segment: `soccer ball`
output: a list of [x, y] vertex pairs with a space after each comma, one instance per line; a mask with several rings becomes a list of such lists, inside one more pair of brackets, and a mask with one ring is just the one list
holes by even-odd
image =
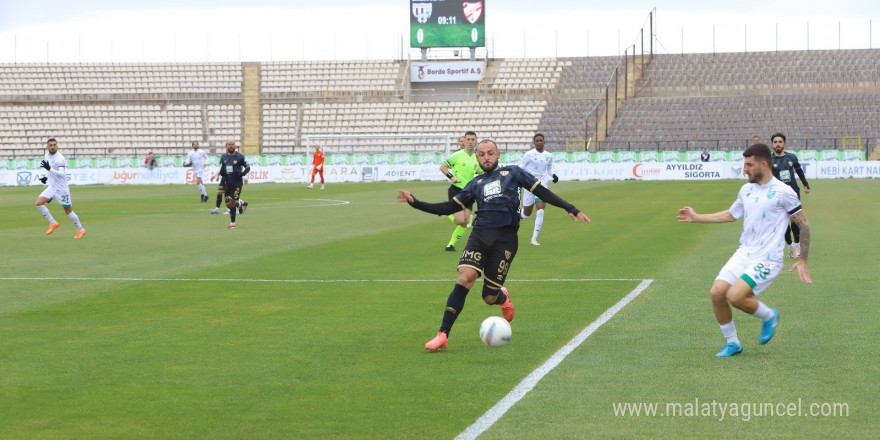
[[483, 321], [480, 327], [479, 334], [481, 340], [488, 346], [495, 347], [506, 345], [510, 340], [512, 332], [511, 326], [504, 318], [497, 316], [491, 316]]

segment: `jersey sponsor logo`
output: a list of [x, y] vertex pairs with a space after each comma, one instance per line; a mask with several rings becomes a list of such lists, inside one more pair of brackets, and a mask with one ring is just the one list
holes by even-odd
[[500, 175], [504, 177], [506, 177], [509, 173], [509, 171], [500, 171]]
[[483, 192], [484, 200], [489, 200], [493, 198], [498, 197], [501, 193], [501, 181], [493, 181], [486, 184], [483, 188]]
[[480, 262], [482, 257], [482, 256], [481, 252], [477, 251], [473, 251], [465, 250], [462, 254], [462, 259], [471, 261], [476, 262]]

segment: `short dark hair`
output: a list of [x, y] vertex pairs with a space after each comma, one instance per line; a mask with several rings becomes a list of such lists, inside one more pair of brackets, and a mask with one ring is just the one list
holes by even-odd
[[492, 143], [495, 147], [495, 148], [500, 150], [498, 147], [497, 143], [493, 140], [488, 138], [481, 140], [478, 143], [478, 145], [483, 143], [485, 142]]
[[55, 138], [49, 138], [47, 141], [47, 145], [50, 142], [57, 142]]
[[775, 137], [781, 137], [783, 140], [783, 142], [786, 142], [786, 138], [784, 134], [780, 133], [773, 133], [775, 134], [771, 135], [771, 143]]
[[475, 136], [476, 138], [477, 134], [473, 131], [466, 131], [464, 135], [466, 136], [471, 135]]
[[545, 137], [543, 134], [539, 133], [538, 133], [533, 136], [533, 141], [538, 137], [546, 138]]
[[200, 141], [195, 140], [197, 141], [193, 141], [191, 144], [191, 146], [193, 146]]
[[746, 148], [742, 154], [744, 158], [753, 157], [758, 161], [765, 160], [769, 165], [772, 161], [772, 153], [770, 148], [766, 144], [760, 143], [756, 143]]

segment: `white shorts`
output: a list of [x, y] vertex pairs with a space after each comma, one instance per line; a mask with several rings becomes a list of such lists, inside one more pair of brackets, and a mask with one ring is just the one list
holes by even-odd
[[56, 190], [56, 189], [47, 186], [39, 196], [45, 198], [52, 200], [56, 200], [62, 207], [66, 208], [70, 208], [72, 205], [72, 200], [70, 195], [69, 188]]
[[781, 262], [754, 258], [746, 256], [744, 251], [738, 249], [720, 271], [715, 280], [722, 280], [732, 285], [736, 280], [741, 279], [751, 286], [754, 295], [758, 295], [766, 289], [781, 272], [783, 263]]
[[[542, 201], [538, 198], [531, 192], [527, 190], [524, 190], [523, 199], [523, 206], [530, 206], [534, 205], [537, 201]], [[546, 185], [544, 185], [542, 181], [540, 186], [544, 186], [546, 189]]]

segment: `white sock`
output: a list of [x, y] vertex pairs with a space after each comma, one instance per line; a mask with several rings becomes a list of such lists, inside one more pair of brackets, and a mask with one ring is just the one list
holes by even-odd
[[758, 300], [758, 307], [755, 313], [751, 314], [754, 316], [762, 320], [763, 321], [767, 321], [771, 319], [773, 315], [772, 310], [762, 302]]
[[203, 196], [207, 196], [207, 193], [205, 188], [203, 184], [199, 182], [198, 186], [199, 190], [202, 195]]
[[542, 226], [544, 217], [544, 209], [540, 209], [536, 211], [535, 220], [534, 230], [533, 234], [532, 239], [536, 241]]
[[36, 206], [36, 207], [41, 214], [42, 216], [48, 220], [50, 224], [53, 224], [57, 222], [51, 214], [48, 208], [44, 205], [38, 205], [40, 206]]
[[528, 215], [524, 214], [524, 211], [520, 210], [520, 212], [519, 212], [522, 219], [528, 219], [529, 217]]
[[720, 326], [722, 334], [726, 339], [728, 343], [733, 342], [740, 343], [737, 334], [734, 322], [732, 321], [728, 323]]
[[83, 230], [83, 228], [77, 215], [74, 211], [71, 211], [67, 216], [69, 217], [77, 228], [77, 230]]

